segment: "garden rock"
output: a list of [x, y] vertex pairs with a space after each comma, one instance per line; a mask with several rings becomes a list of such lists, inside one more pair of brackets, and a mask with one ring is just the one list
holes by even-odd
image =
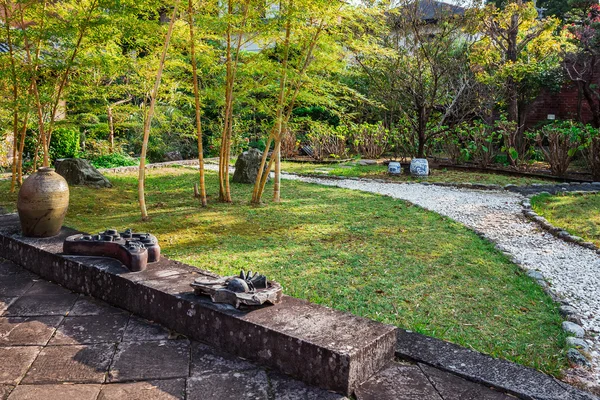
[[589, 346], [586, 341], [580, 338], [571, 337], [567, 337], [566, 340], [566, 344], [570, 347], [579, 348], [585, 351], [589, 351]]
[[563, 321], [562, 326], [563, 330], [568, 333], [573, 335], [578, 338], [583, 338], [585, 334], [585, 333], [584, 329], [580, 326], [572, 322], [568, 321]]
[[172, 151], [170, 152], [165, 153], [164, 160], [164, 161], [168, 162], [173, 161], [179, 161], [184, 159], [179, 151]]
[[539, 272], [537, 271], [531, 270], [527, 272], [527, 275], [532, 278], [536, 280], [544, 280], [544, 279], [543, 275]]
[[263, 154], [259, 149], [252, 148], [247, 151], [243, 152], [238, 158], [235, 165], [235, 170], [232, 182], [254, 184], [259, 171], [260, 165], [262, 160]]
[[359, 161], [359, 165], [363, 166], [376, 165], [377, 163], [377, 161], [376, 160], [364, 159]]
[[112, 185], [109, 180], [105, 177], [93, 166], [86, 159], [65, 159], [56, 163], [56, 172], [65, 178], [65, 179], [69, 185], [81, 185], [99, 188], [110, 188]]
[[578, 366], [587, 368], [591, 367], [591, 365], [587, 358], [581, 354], [578, 350], [574, 349], [569, 349], [567, 353], [567, 356], [570, 362]]

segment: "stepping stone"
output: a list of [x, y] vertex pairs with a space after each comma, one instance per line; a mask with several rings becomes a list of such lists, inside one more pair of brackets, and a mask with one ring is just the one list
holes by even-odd
[[184, 378], [188, 376], [189, 370], [189, 342], [186, 340], [166, 340], [164, 341], [154, 341], [121, 343], [111, 365], [108, 380], [110, 382], [119, 382], [137, 380], [146, 380], [176, 378]]
[[185, 379], [168, 380], [148, 381], [131, 383], [116, 383], [104, 385], [97, 400], [183, 400], [185, 397]]
[[43, 349], [33, 364], [23, 380], [25, 384], [60, 383], [66, 382], [87, 383], [103, 383], [105, 379], [105, 375], [115, 350], [115, 344], [99, 344], [87, 346], [50, 346]]
[[47, 316], [43, 317], [22, 317], [0, 318], [0, 346], [21, 346], [32, 345], [45, 346], [48, 342], [61, 322], [63, 318], [62, 316]]
[[74, 294], [62, 294], [60, 295], [27, 295], [21, 297], [11, 304], [5, 312], [5, 316], [22, 316], [20, 317], [37, 316], [66, 315], [77, 299], [78, 295]]
[[196, 342], [192, 342], [191, 365], [191, 376], [196, 376], [227, 373], [233, 371], [240, 371], [256, 369], [255, 365], [242, 359], [226, 353], [220, 352], [212, 347]]
[[26, 373], [36, 358], [42, 347], [26, 346], [21, 347], [0, 347], [0, 384], [11, 385], [16, 385]]
[[274, 373], [270, 373], [269, 378], [274, 396], [273, 400], [349, 400], [348, 398], [342, 395], [335, 393], [308, 386], [301, 382], [280, 374]]
[[172, 338], [171, 332], [162, 326], [140, 318], [135, 317], [131, 317], [128, 324], [123, 337], [123, 342], [155, 341], [158, 340], [167, 340]]
[[187, 400], [268, 400], [268, 382], [266, 373], [262, 370], [252, 370], [240, 372], [231, 372], [223, 374], [217, 374], [194, 377], [188, 379], [187, 390]]
[[69, 316], [88, 316], [92, 315], [115, 314], [128, 314], [130, 313], [122, 309], [118, 308], [112, 306], [107, 303], [97, 300], [91, 297], [84, 296], [80, 296], [76, 302], [72, 309], [69, 313]]
[[514, 400], [514, 398], [502, 393], [493, 390], [485, 386], [468, 381], [453, 374], [436, 369], [423, 364], [419, 364], [421, 369], [433, 384], [444, 399], [477, 400]]
[[109, 343], [116, 343], [120, 341], [123, 335], [129, 319], [129, 316], [125, 314], [108, 314], [95, 316], [66, 317], [56, 333], [55, 337], [50, 341], [49, 345], [82, 344]]
[[393, 363], [392, 365], [378, 373], [358, 388], [355, 393], [357, 400], [396, 400], [400, 399], [407, 400], [444, 400], [437, 392], [428, 379], [417, 365], [401, 363]]
[[64, 400], [68, 399], [87, 400], [96, 400], [97, 396], [100, 391], [100, 385], [71, 385], [58, 384], [54, 385], [21, 385], [15, 388], [8, 399], [13, 400], [37, 400], [41, 399], [46, 400]]

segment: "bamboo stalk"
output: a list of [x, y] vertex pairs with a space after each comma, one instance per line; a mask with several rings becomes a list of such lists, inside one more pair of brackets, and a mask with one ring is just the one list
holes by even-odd
[[148, 214], [145, 199], [145, 169], [147, 150], [151, 124], [156, 104], [156, 100], [160, 86], [168, 49], [172, 35], [175, 21], [177, 14], [177, 9], [180, 1], [178, 0], [175, 4], [165, 40], [153, 89], [152, 90], [150, 100], [150, 106], [144, 122], [144, 133], [140, 161], [138, 179], [138, 196], [142, 219], [144, 221], [148, 219]]

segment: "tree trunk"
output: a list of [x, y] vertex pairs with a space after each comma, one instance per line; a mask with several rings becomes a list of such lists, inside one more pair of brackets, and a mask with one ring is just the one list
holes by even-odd
[[138, 178], [138, 191], [139, 203], [142, 219], [144, 221], [148, 219], [147, 209], [145, 199], [145, 171], [146, 157], [151, 124], [154, 113], [157, 98], [165, 63], [177, 13], [179, 1], [177, 1], [174, 6], [173, 12], [165, 39], [156, 78], [150, 99], [150, 105], [144, 124], [144, 131]]
[[194, 11], [193, 6], [193, 0], [189, 0], [188, 7], [188, 19], [190, 30], [190, 45], [192, 69], [193, 88], [194, 92], [196, 125], [199, 167], [199, 195], [202, 207], [207, 207], [207, 201], [205, 183], [205, 178], [202, 136], [201, 111], [200, 98], [198, 80], [197, 64], [196, 59], [193, 15]]
[[107, 105], [107, 111], [109, 130], [109, 152], [111, 155], [114, 151], [114, 127], [113, 114], [111, 105]]

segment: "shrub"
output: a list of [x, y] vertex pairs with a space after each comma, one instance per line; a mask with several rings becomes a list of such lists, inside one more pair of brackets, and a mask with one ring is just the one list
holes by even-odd
[[350, 137], [353, 146], [354, 152], [368, 158], [377, 159], [387, 151], [390, 149], [390, 134], [389, 130], [385, 128], [381, 122], [374, 124], [363, 123], [359, 125], [349, 124], [348, 128], [350, 133]]
[[90, 162], [94, 167], [99, 168], [115, 168], [125, 166], [134, 166], [139, 165], [139, 160], [122, 153], [111, 153], [113, 154], [102, 155], [90, 160]]
[[584, 153], [586, 157], [590, 171], [592, 175], [594, 180], [600, 181], [600, 131], [588, 126], [588, 134], [586, 138]]
[[68, 128], [56, 128], [52, 133], [49, 149], [51, 159], [54, 160], [64, 158], [76, 158], [79, 152], [80, 138], [80, 133], [76, 129]]
[[564, 176], [575, 154], [580, 150], [584, 148], [587, 133], [585, 128], [582, 124], [572, 121], [559, 121], [547, 125], [538, 130], [528, 135], [535, 140], [545, 159], [549, 164], [553, 174], [560, 177]]
[[313, 122], [310, 127], [310, 131], [307, 136], [307, 138], [313, 150], [314, 159], [321, 160], [327, 157], [338, 158], [347, 155], [346, 138], [347, 140], [343, 127], [335, 128], [325, 123], [317, 122]]
[[503, 146], [501, 150], [506, 153], [508, 161], [513, 168], [520, 168], [526, 163], [530, 154], [530, 143], [525, 137], [521, 138], [520, 135], [520, 130], [517, 123], [513, 121], [508, 121], [504, 115], [500, 119], [495, 122], [495, 128], [498, 133], [503, 139]]
[[496, 157], [498, 147], [496, 141], [502, 138], [494, 130], [492, 126], [488, 125], [481, 121], [474, 121], [469, 124], [462, 124], [457, 127], [458, 135], [463, 139], [463, 146], [461, 150], [462, 155], [465, 159], [470, 160], [476, 163], [481, 167], [486, 168], [493, 163]]
[[281, 150], [281, 154], [283, 158], [291, 158], [295, 156], [298, 147], [298, 143], [295, 132], [291, 129], [287, 129], [282, 135]]
[[94, 114], [90, 113], [83, 113], [76, 116], [77, 120], [80, 125], [94, 125], [100, 123], [100, 121], [98, 117]]

